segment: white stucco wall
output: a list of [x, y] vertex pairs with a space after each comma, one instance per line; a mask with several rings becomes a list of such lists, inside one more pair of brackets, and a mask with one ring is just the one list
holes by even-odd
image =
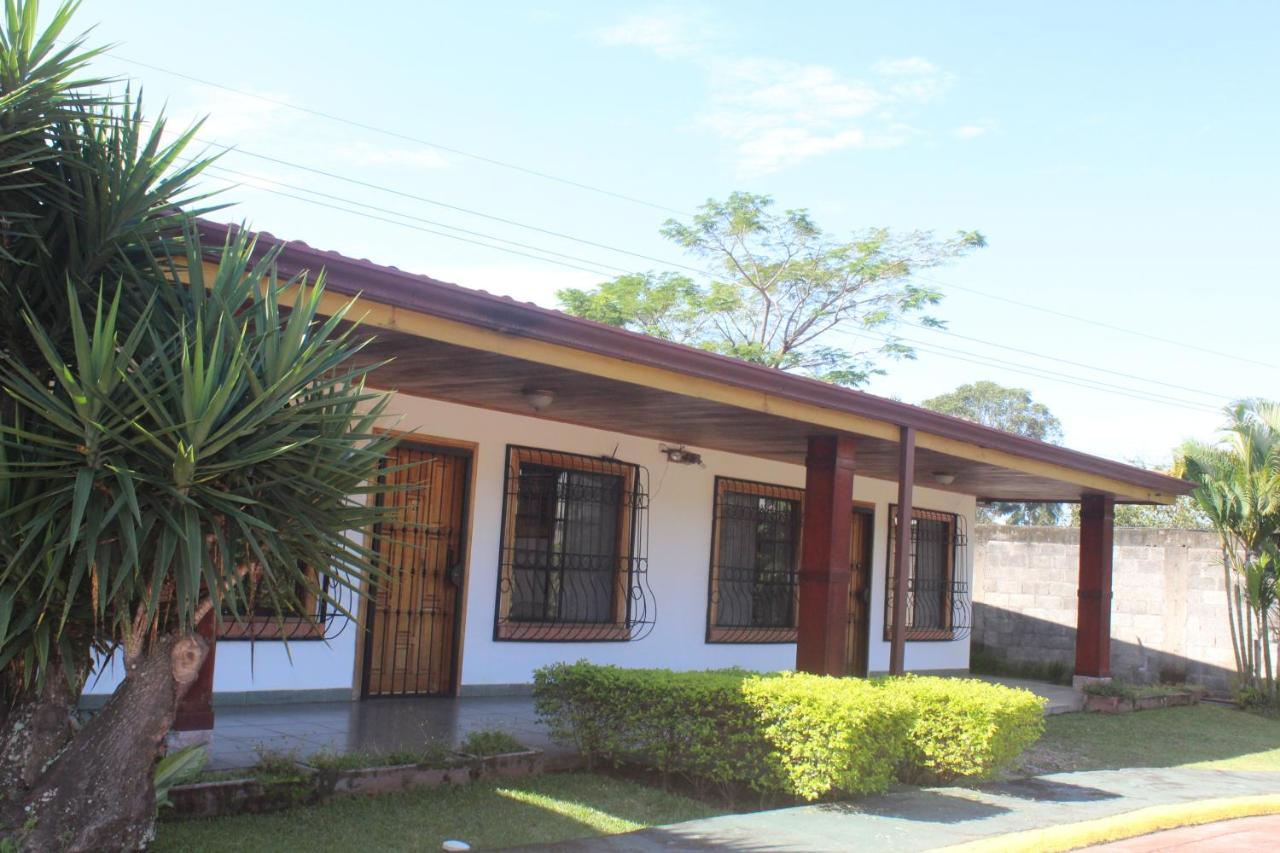
[[[795, 644], [709, 644], [704, 641], [715, 477], [724, 476], [804, 488], [804, 467], [698, 448], [706, 467], [671, 465], [659, 451], [659, 441], [398, 394], [392, 409], [401, 417], [395, 428], [433, 437], [476, 443], [473, 512], [465, 596], [465, 621], [461, 654], [461, 684], [467, 686], [528, 683], [535, 668], [551, 662], [584, 658], [601, 663], [693, 669], [735, 666], [759, 670], [790, 669], [795, 663]], [[649, 469], [649, 582], [657, 607], [656, 627], [645, 639], [631, 642], [571, 643], [497, 642], [493, 637], [506, 450], [508, 443], [588, 455], [612, 454], [621, 460]], [[214, 692], [315, 689], [352, 687], [355, 668], [357, 626], [349, 625], [334, 641], [290, 643], [291, 662], [281, 642], [218, 642]], [[882, 640], [888, 505], [896, 501], [896, 484], [855, 475], [854, 499], [875, 503], [874, 547], [869, 664], [873, 672], [888, 669], [889, 644]], [[907, 642], [906, 667], [913, 670], [967, 669], [969, 642], [965, 639], [947, 642]], [[960, 514], [972, 530], [975, 506], [973, 497], [917, 487], [915, 506]], [[92, 692], [113, 690], [116, 677], [108, 670]]]

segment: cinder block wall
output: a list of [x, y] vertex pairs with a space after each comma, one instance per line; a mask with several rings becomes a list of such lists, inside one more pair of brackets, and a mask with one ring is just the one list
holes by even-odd
[[[1228, 623], [1220, 547], [1215, 533], [1205, 531], [1116, 528], [1112, 615], [1112, 668], [1115, 675], [1138, 681], [1181, 680], [1201, 683], [1217, 692], [1227, 692], [1235, 668]], [[972, 636], [975, 646], [1014, 661], [1057, 661], [1074, 665], [1079, 528], [979, 525], [974, 532], [974, 627]]]

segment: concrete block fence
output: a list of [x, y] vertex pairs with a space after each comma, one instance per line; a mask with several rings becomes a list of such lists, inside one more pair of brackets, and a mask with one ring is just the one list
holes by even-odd
[[[1189, 681], [1203, 684], [1216, 693], [1228, 692], [1235, 669], [1228, 624], [1220, 548], [1216, 535], [1209, 531], [1116, 528], [1114, 547], [1111, 660], [1114, 675], [1137, 681]], [[974, 646], [1012, 661], [1061, 662], [1071, 667], [1074, 660], [1079, 528], [979, 525], [973, 533]]]

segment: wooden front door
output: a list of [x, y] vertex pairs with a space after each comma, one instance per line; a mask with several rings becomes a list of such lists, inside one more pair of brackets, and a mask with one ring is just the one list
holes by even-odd
[[846, 642], [846, 670], [849, 675], [864, 677], [868, 675], [868, 650], [870, 626], [871, 566], [873, 551], [874, 511], [869, 508], [855, 507], [853, 513], [850, 547], [850, 565], [849, 612]]
[[368, 605], [365, 639], [363, 693], [367, 696], [404, 695], [446, 695], [455, 692], [464, 565], [470, 453], [465, 450], [402, 443], [387, 461], [383, 473], [386, 482], [401, 487], [382, 498], [396, 508], [395, 517], [375, 530], [374, 544], [383, 574]]

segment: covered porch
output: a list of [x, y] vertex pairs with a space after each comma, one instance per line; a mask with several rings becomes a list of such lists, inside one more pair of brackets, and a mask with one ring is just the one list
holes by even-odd
[[[855, 476], [897, 485], [891, 523], [892, 540], [884, 620], [889, 673], [907, 670], [907, 644], [941, 639], [912, 632], [914, 511], [918, 486], [987, 501], [1080, 502], [1082, 509], [1076, 675], [1084, 679], [1109, 677], [1112, 513], [1116, 503], [1169, 503], [1189, 488], [1182, 480], [972, 424], [906, 404], [630, 332], [296, 243], [284, 243], [278, 262], [282, 275], [325, 269], [329, 311], [357, 298], [354, 313], [376, 337], [362, 356], [381, 365], [372, 378], [379, 385], [414, 397], [653, 440], [666, 447], [712, 450], [803, 466], [804, 481], [795, 623], [795, 667], [806, 672], [847, 674]], [[187, 704], [208, 707], [211, 685], [202, 681]], [[225, 236], [226, 226], [208, 224], [206, 238], [211, 246]], [[276, 240], [263, 234], [262, 249]]]
[[[1079, 502], [1082, 506], [1076, 675], [1084, 679], [1110, 677], [1109, 649], [1113, 514], [1115, 503], [1170, 503], [1191, 487], [1180, 479], [977, 425], [916, 407], [658, 339], [296, 243], [285, 243], [278, 262], [284, 275], [325, 270], [333, 306], [357, 296], [364, 323], [378, 332], [366, 355], [371, 361], [390, 360], [375, 376], [385, 387], [441, 400], [654, 438], [672, 445], [711, 448], [806, 466], [796, 669], [820, 673], [845, 674], [854, 476], [865, 476], [898, 483], [893, 574], [890, 673], [904, 672], [911, 579], [913, 493], [917, 485], [971, 495], [980, 501]], [[215, 236], [225, 236], [225, 226], [212, 226]]]

